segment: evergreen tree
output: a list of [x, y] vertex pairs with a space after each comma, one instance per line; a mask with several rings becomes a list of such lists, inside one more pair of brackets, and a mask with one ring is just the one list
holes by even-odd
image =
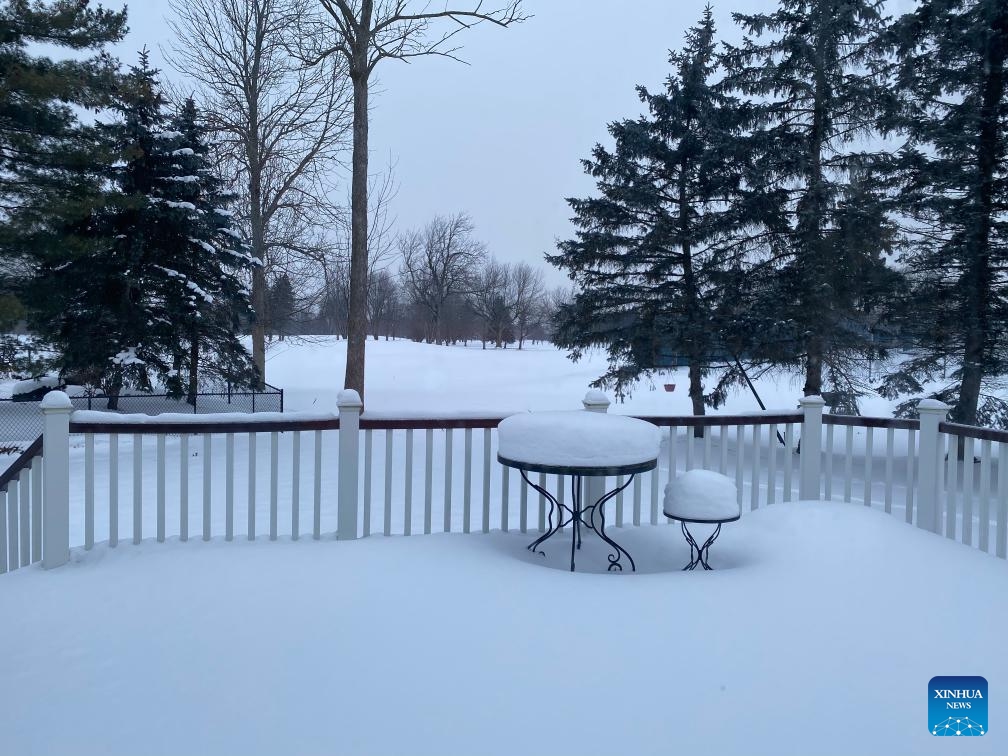
[[[718, 337], [717, 316], [725, 296], [725, 272], [741, 265], [749, 246], [759, 239], [748, 221], [754, 196], [745, 189], [745, 149], [738, 136], [739, 103], [712, 84], [718, 65], [712, 11], [707, 7], [699, 24], [688, 31], [683, 51], [670, 54], [674, 72], [657, 95], [640, 86], [638, 93], [648, 112], [638, 119], [615, 122], [608, 127], [616, 146], [610, 151], [599, 144], [583, 166], [596, 180], [599, 197], [567, 200], [574, 211], [577, 238], [560, 243], [558, 253], [546, 259], [568, 272], [578, 289], [573, 299], [558, 310], [554, 340], [577, 360], [586, 348], [605, 345], [609, 354], [609, 370], [592, 385], [612, 388], [622, 397], [639, 377], [669, 364], [661, 355], [680, 355], [689, 366], [689, 393], [695, 414], [704, 414], [703, 378], [714, 363], [725, 360], [725, 342]], [[716, 403], [723, 397], [716, 392], [706, 399]]]
[[[101, 145], [94, 128], [83, 126], [77, 116], [81, 109], [97, 110], [109, 105], [117, 82], [119, 66], [102, 48], [121, 39], [125, 32], [125, 12], [112, 12], [79, 0], [7, 0], [0, 5], [0, 257], [4, 258], [2, 287], [14, 289], [31, 270], [25, 268], [25, 253], [39, 254], [62, 244], [61, 229], [88, 214], [101, 195], [98, 185], [103, 161]], [[39, 45], [76, 52], [75, 59], [57, 60], [39, 53]], [[91, 57], [80, 57], [80, 52], [91, 52]]]
[[[739, 331], [754, 337], [738, 347], [753, 357], [779, 366], [805, 370], [804, 394], [822, 394], [825, 386], [852, 403], [859, 375], [851, 361], [876, 355], [862, 309], [866, 300], [853, 282], [859, 279], [890, 280], [878, 274], [895, 236], [883, 209], [874, 157], [854, 152], [851, 144], [870, 133], [883, 91], [878, 81], [881, 58], [877, 38], [884, 25], [880, 0], [781, 0], [776, 12], [751, 15], [733, 14], [747, 34], [740, 47], [726, 46], [724, 88], [751, 98], [747, 123], [758, 171], [755, 185], [766, 189], [766, 226], [779, 230], [779, 237], [768, 246], [769, 255], [738, 280], [740, 297], [747, 305], [737, 312]], [[886, 301], [876, 291], [871, 298], [876, 304]]]
[[202, 344], [207, 346], [216, 373], [246, 385], [255, 378], [247, 355], [237, 338], [238, 318], [248, 314], [247, 293], [240, 277], [254, 263], [233, 228], [219, 182], [208, 167], [207, 150], [191, 101], [175, 118], [170, 118], [155, 74], [143, 53], [140, 65], [132, 68], [122, 88], [118, 105], [123, 121], [104, 127], [105, 136], [119, 158], [109, 169], [112, 180], [103, 204], [67, 230], [84, 243], [70, 246], [62, 258], [44, 257], [39, 275], [26, 290], [39, 328], [52, 335], [60, 353], [60, 373], [80, 382], [104, 385], [113, 409], [124, 384], [148, 391], [157, 379], [175, 396], [183, 396], [183, 375], [188, 375], [190, 400], [195, 391]]
[[270, 288], [267, 304], [268, 310], [268, 321], [271, 332], [279, 336], [281, 341], [289, 331], [295, 310], [295, 298], [292, 284], [288, 275], [284, 273], [275, 280]]
[[[880, 388], [887, 396], [925, 393], [925, 383], [944, 380], [946, 359], [954, 366], [950, 375], [931, 394], [953, 405], [953, 420], [966, 424], [982, 423], [1008, 427], [1008, 403], [983, 389], [991, 380], [1008, 373], [1008, 99], [1008, 5], [1002, 0], [928, 0], [893, 24], [888, 37], [898, 57], [894, 80], [897, 97], [887, 125], [907, 138], [895, 161], [899, 207], [910, 218], [911, 240], [904, 261], [912, 281], [907, 332], [915, 340], [916, 351]], [[907, 413], [916, 403], [916, 397], [900, 408]]]

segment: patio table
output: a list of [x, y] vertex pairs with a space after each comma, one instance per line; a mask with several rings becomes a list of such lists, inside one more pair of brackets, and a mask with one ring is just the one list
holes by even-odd
[[[518, 470], [524, 481], [551, 502], [547, 530], [526, 547], [531, 551], [545, 554], [538, 548], [564, 527], [572, 526], [570, 570], [575, 571], [575, 553], [581, 546], [581, 527], [589, 529], [611, 547], [608, 571], [623, 570], [622, 559], [625, 555], [632, 571], [636, 569], [632, 555], [606, 533], [604, 505], [630, 485], [636, 474], [656, 469], [661, 432], [654, 425], [634, 418], [579, 410], [569, 411], [528, 413], [505, 418], [498, 427], [498, 462]], [[582, 502], [581, 490], [583, 478], [629, 475], [625, 482], [587, 505]], [[571, 478], [571, 503], [565, 503], [528, 477], [529, 472], [554, 474]]]

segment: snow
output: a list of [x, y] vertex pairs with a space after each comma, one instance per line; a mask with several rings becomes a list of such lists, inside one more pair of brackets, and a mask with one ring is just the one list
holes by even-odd
[[211, 416], [189, 413], [164, 413], [156, 415], [111, 412], [92, 410], [79, 410], [73, 413], [71, 421], [77, 423], [100, 424], [128, 424], [132, 425], [155, 424], [200, 425], [209, 421], [229, 423], [248, 423], [253, 424], [264, 423], [310, 421], [326, 421], [338, 418], [337, 414], [330, 412], [321, 412], [299, 411], [295, 412], [217, 413]]
[[167, 180], [176, 182], [181, 183], [197, 183], [201, 180], [198, 176], [192, 175], [187, 175], [183, 176], [173, 176], [167, 177]]
[[195, 153], [192, 148], [181, 148], [169, 153], [173, 156], [193, 156]]
[[145, 362], [136, 355], [136, 347], [128, 347], [127, 349], [120, 352], [109, 360], [118, 365], [146, 364]]
[[[525, 551], [532, 534], [444, 535], [315, 542], [154, 543], [74, 553], [72, 564], [49, 573], [34, 566], [0, 577], [0, 671], [0, 729], [5, 753], [223, 753], [482, 754], [714, 754], [728, 756], [773, 754], [923, 756], [966, 753], [930, 736], [927, 727], [927, 682], [937, 674], [980, 674], [998, 691], [1008, 677], [1008, 655], [1001, 653], [1008, 603], [999, 600], [1008, 577], [1007, 563], [908, 526], [883, 513], [845, 504], [774, 504], [725, 529], [711, 551], [712, 572], [680, 572], [690, 552], [676, 525], [628, 529], [618, 537], [638, 561], [639, 574], [583, 573], [580, 568], [607, 562], [597, 538], [586, 534], [577, 573], [568, 573], [569, 535], [543, 557]], [[969, 756], [1003, 755], [1007, 702], [991, 695], [991, 735], [970, 741]]]
[[498, 451], [501, 456], [513, 461], [552, 466], [609, 466], [632, 465], [655, 460], [659, 451], [661, 434], [657, 426], [629, 417], [580, 410], [576, 411], [550, 411], [513, 415], [502, 420], [498, 427]]
[[166, 201], [165, 205], [166, 204], [170, 207], [174, 209], [196, 210], [196, 206], [192, 203], [188, 202]]
[[665, 487], [664, 512], [668, 515], [687, 520], [716, 521], [728, 520], [740, 516], [740, 508], [737, 499], [737, 489], [731, 479], [719, 473], [704, 469], [692, 469], [681, 474]]
[[54, 388], [60, 386], [60, 381], [58, 376], [43, 376], [41, 377], [18, 381], [11, 386], [10, 394], [13, 396], [30, 393], [44, 387]]
[[45, 395], [40, 403], [41, 409], [68, 409], [73, 406], [68, 395], [62, 391], [50, 391]]

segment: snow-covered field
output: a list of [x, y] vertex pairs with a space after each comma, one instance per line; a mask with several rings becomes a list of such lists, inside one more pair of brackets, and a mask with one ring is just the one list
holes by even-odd
[[[568, 536], [547, 543], [545, 559], [524, 549], [535, 534], [439, 535], [332, 541], [333, 513], [325, 511], [322, 541], [145, 543], [74, 552], [71, 565], [52, 572], [33, 567], [0, 576], [0, 754], [315, 753], [378, 754], [802, 754], [1002, 754], [1008, 751], [1008, 654], [1003, 654], [1008, 564], [869, 508], [843, 503], [800, 503], [765, 507], [726, 527], [710, 554], [715, 573], [681, 573], [690, 553], [677, 526], [624, 528], [617, 537], [637, 561], [638, 574], [605, 574], [606, 552], [588, 537], [575, 574], [567, 572]], [[366, 413], [376, 415], [506, 414], [515, 410], [575, 409], [604, 364], [601, 354], [574, 366], [552, 347], [499, 351], [370, 340]], [[277, 343], [269, 354], [268, 380], [286, 388], [288, 410], [333, 412], [343, 378], [343, 341]], [[933, 675], [984, 675], [990, 683], [990, 733], [964, 749], [929, 736], [927, 683]], [[622, 414], [689, 414], [684, 375], [679, 371], [609, 410]], [[770, 409], [794, 409], [801, 387], [798, 381], [758, 385]], [[121, 540], [131, 534], [131, 456], [119, 468]], [[202, 456], [192, 441], [190, 531], [198, 539]], [[97, 491], [108, 491], [108, 448], [96, 443]], [[756, 410], [751, 395], [738, 393], [722, 412]], [[401, 440], [396, 440], [395, 512], [401, 512]], [[890, 404], [876, 398], [862, 405], [863, 414], [886, 415]], [[169, 440], [168, 468], [178, 471], [178, 438]], [[82, 508], [75, 501], [72, 542], [79, 542]], [[144, 537], [152, 536], [149, 494], [144, 500]], [[168, 485], [169, 513], [176, 509], [177, 472]], [[142, 477], [149, 492], [153, 467], [145, 458]], [[262, 474], [268, 452], [260, 442], [256, 464]], [[77, 446], [70, 457], [79, 474], [84, 450]], [[220, 504], [215, 500], [212, 532], [219, 533]], [[479, 517], [479, 477], [474, 482], [474, 517]], [[422, 455], [412, 470], [422, 492]], [[305, 502], [301, 528], [310, 529], [310, 504]], [[538, 504], [532, 497], [530, 527], [536, 528]], [[239, 495], [236, 520], [243, 528], [245, 510]], [[494, 467], [492, 496], [498, 496], [500, 471]], [[473, 458], [483, 458], [479, 432]], [[100, 514], [95, 535], [105, 538]]]

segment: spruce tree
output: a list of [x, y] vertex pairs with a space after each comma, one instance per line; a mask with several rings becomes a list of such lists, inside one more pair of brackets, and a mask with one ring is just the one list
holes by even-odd
[[[109, 105], [118, 80], [118, 65], [102, 48], [121, 39], [125, 32], [125, 12], [112, 12], [79, 0], [7, 0], [0, 5], [0, 255], [5, 261], [2, 285], [14, 290], [31, 271], [25, 268], [25, 254], [40, 254], [62, 244], [61, 229], [88, 214], [101, 195], [99, 186], [105, 157], [95, 130], [80, 123], [80, 110], [97, 111]], [[72, 59], [58, 60], [40, 53], [40, 44], [75, 55]]]
[[[895, 160], [898, 206], [910, 218], [910, 243], [904, 262], [912, 282], [906, 331], [915, 346], [910, 358], [880, 387], [886, 395], [917, 394], [900, 408], [908, 413], [921, 395], [931, 394], [953, 405], [952, 417], [958, 423], [1008, 426], [1008, 404], [989, 390], [993, 380], [1008, 373], [1008, 90], [1008, 5], [1002, 0], [945, 0], [923, 2], [892, 25], [888, 38], [898, 61], [894, 69], [895, 103], [886, 125], [906, 140]], [[946, 379], [946, 360], [954, 368]]]
[[[659, 94], [637, 88], [648, 114], [609, 125], [615, 148], [597, 145], [584, 170], [596, 179], [598, 197], [569, 199], [577, 238], [560, 243], [558, 253], [546, 259], [568, 272], [577, 289], [573, 300], [558, 310], [554, 340], [577, 360], [588, 347], [605, 346], [609, 355], [609, 370], [592, 385], [613, 388], [618, 397], [625, 395], [636, 380], [668, 365], [668, 354], [679, 356], [689, 365], [689, 393], [695, 414], [705, 413], [703, 379], [711, 367], [727, 359], [717, 316], [729, 294], [723, 286], [727, 272], [741, 265], [749, 246], [758, 236], [748, 222], [753, 196], [746, 188], [745, 146], [738, 136], [740, 104], [713, 84], [718, 68], [714, 23], [709, 6], [698, 24], [688, 31], [682, 51], [670, 54], [673, 71]], [[716, 392], [707, 398], [716, 404], [724, 396]]]
[[[750, 98], [747, 123], [757, 172], [756, 185], [767, 192], [759, 211], [766, 213], [766, 226], [779, 232], [758, 264], [738, 281], [745, 308], [737, 312], [738, 322], [753, 338], [738, 347], [755, 359], [805, 372], [804, 394], [822, 394], [825, 387], [845, 398], [849, 407], [859, 387], [859, 358], [876, 356], [864, 316], [862, 291], [850, 284], [861, 276], [884, 282], [888, 278], [867, 273], [884, 269], [883, 255], [889, 252], [894, 234], [883, 209], [874, 157], [854, 150], [873, 128], [880, 98], [879, 71], [882, 61], [877, 38], [884, 25], [881, 0], [781, 0], [775, 12], [750, 15], [732, 14], [747, 34], [739, 47], [726, 46], [724, 88]], [[883, 303], [886, 298], [874, 292], [873, 301]]]
[[158, 381], [174, 396], [194, 395], [203, 347], [205, 362], [229, 380], [249, 384], [254, 378], [250, 362], [237, 337], [238, 318], [249, 315], [247, 293], [241, 277], [254, 263], [231, 224], [220, 182], [209, 168], [206, 145], [199, 128], [195, 107], [190, 101], [175, 118], [170, 116], [154, 70], [143, 53], [139, 64], [125, 77], [117, 105], [123, 119], [104, 128], [105, 138], [118, 158], [109, 168], [110, 181], [104, 203], [83, 220], [66, 230], [82, 243], [70, 246], [62, 258], [40, 260], [39, 275], [26, 290], [39, 327], [52, 335], [60, 353], [60, 373], [76, 381], [104, 386], [113, 409], [125, 384], [147, 391]]

